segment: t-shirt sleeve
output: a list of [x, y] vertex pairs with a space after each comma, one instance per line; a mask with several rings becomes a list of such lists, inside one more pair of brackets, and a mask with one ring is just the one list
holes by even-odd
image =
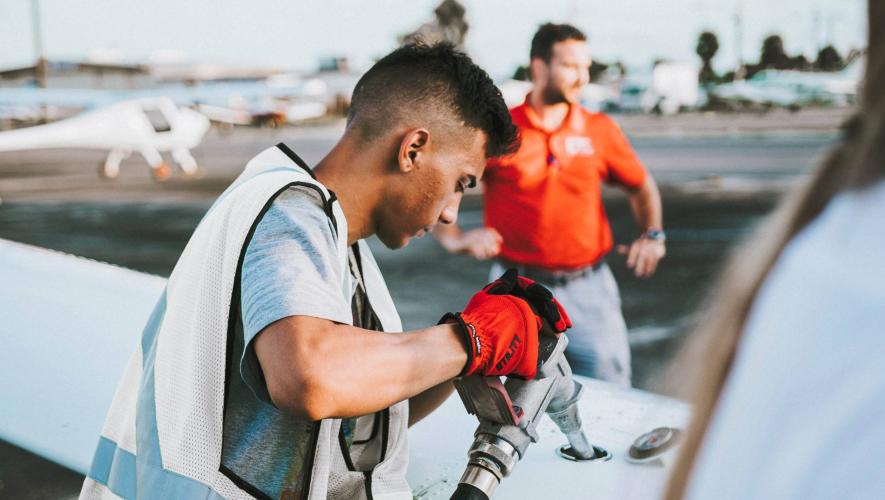
[[280, 194], [259, 222], [245, 252], [241, 275], [241, 314], [245, 347], [240, 366], [243, 379], [260, 399], [269, 400], [262, 372], [254, 351], [253, 340], [267, 325], [286, 317], [300, 315], [322, 318], [341, 323], [350, 323], [352, 319], [351, 308], [342, 293], [343, 272], [337, 254], [337, 242], [329, 219], [322, 207], [322, 199], [312, 188], [294, 187]]
[[618, 184], [633, 189], [640, 187], [645, 181], [647, 173], [641, 162], [618, 125], [610, 117], [604, 116], [608, 128], [605, 156], [605, 161], [608, 175], [605, 182]]

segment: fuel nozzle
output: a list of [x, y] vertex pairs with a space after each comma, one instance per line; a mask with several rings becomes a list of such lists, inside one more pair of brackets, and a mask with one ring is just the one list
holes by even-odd
[[602, 448], [591, 444], [583, 431], [581, 418], [578, 411], [578, 403], [583, 393], [583, 386], [579, 383], [572, 380], [575, 389], [572, 397], [564, 401], [560, 399], [554, 399], [546, 409], [548, 415], [567, 438], [569, 445], [560, 447], [557, 452], [561, 457], [573, 461], [598, 460], [606, 461], [611, 458], [609, 452]]
[[[468, 464], [459, 482], [459, 486], [452, 498], [462, 499], [467, 498], [490, 498], [502, 479], [507, 476], [519, 460], [520, 456], [516, 449], [507, 441], [488, 434], [479, 434], [475, 439], [468, 453]], [[468, 496], [459, 496], [459, 490], [462, 495], [470, 493]]]
[[513, 469], [526, 452], [529, 444], [538, 440], [537, 426], [546, 411], [570, 442], [558, 451], [562, 457], [577, 461], [604, 459], [610, 457], [606, 451], [591, 444], [583, 432], [577, 404], [583, 392], [583, 386], [573, 379], [571, 369], [564, 355], [568, 340], [565, 335], [554, 337], [541, 336], [539, 348], [539, 368], [537, 376], [531, 380], [508, 378], [503, 384], [498, 377], [466, 377], [455, 381], [456, 388], [469, 413], [477, 415], [480, 423], [474, 435], [475, 439], [468, 452], [468, 464], [452, 499], [489, 499], [499, 484]]

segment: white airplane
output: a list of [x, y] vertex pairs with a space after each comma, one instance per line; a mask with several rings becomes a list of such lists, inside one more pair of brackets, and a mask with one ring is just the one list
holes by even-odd
[[13, 88], [0, 88], [0, 110], [30, 108], [37, 111], [48, 105], [60, 108], [88, 110], [125, 100], [166, 97], [173, 100], [177, 105], [194, 108], [214, 122], [232, 125], [278, 125], [288, 122], [294, 123], [326, 115], [327, 109], [328, 85], [318, 78], [304, 79], [290, 75], [277, 75], [261, 81], [247, 82], [206, 83], [193, 86], [174, 85], [136, 90], [64, 89], [45, 89], [29, 87]]
[[[4, 346], [0, 351], [0, 400], [6, 402], [0, 416], [0, 438], [80, 473], [87, 474], [110, 402], [129, 358], [140, 339], [142, 329], [164, 287], [165, 279], [99, 262], [0, 239], [0, 283], [13, 284], [0, 288], [3, 320], [0, 325]], [[495, 492], [494, 499], [550, 498], [649, 499], [660, 497], [677, 449], [672, 447], [653, 460], [640, 463], [628, 459], [628, 449], [637, 437], [661, 426], [684, 428], [691, 414], [686, 404], [653, 394], [576, 376], [586, 389], [578, 407], [588, 439], [613, 455], [609, 461], [571, 462], [556, 453], [567, 439], [547, 417], [538, 428], [539, 441], [530, 445], [527, 452]], [[410, 430], [410, 459], [407, 477], [416, 499], [448, 498], [457, 486], [477, 424], [476, 418], [467, 414], [459, 398], [453, 394], [442, 407]]]
[[749, 79], [718, 85], [711, 92], [711, 96], [733, 106], [742, 107], [782, 107], [794, 110], [812, 103], [846, 105], [855, 102], [858, 90], [861, 83], [862, 60], [858, 59], [840, 72], [803, 72], [791, 70], [762, 70]]
[[174, 86], [138, 91], [139, 96], [156, 96], [161, 95], [172, 98], [179, 105], [192, 107], [205, 115], [214, 122], [232, 125], [256, 125], [273, 127], [286, 123], [295, 123], [325, 115], [328, 111], [325, 102], [328, 96], [328, 88], [324, 81], [315, 78], [304, 79], [290, 75], [277, 75], [258, 82], [222, 83], [208, 83], [195, 86]]
[[198, 164], [189, 151], [198, 145], [209, 128], [209, 120], [203, 115], [193, 110], [178, 107], [170, 98], [143, 98], [114, 103], [102, 108], [49, 124], [0, 132], [0, 152], [54, 148], [78, 148], [108, 150], [108, 155], [99, 168], [100, 175], [107, 178], [118, 177], [121, 162], [133, 152], [139, 152], [150, 166], [153, 177], [158, 181], [165, 181], [172, 175], [172, 169], [164, 160], [161, 153], [170, 152], [173, 159], [187, 176], [198, 175]]
[[647, 113], [658, 112], [665, 115], [673, 115], [684, 109], [692, 109], [698, 106], [699, 100], [698, 69], [694, 64], [681, 62], [659, 62], [650, 70], [637, 70], [631, 71], [621, 84], [620, 94], [618, 104], [621, 110], [631, 112], [642, 112]]

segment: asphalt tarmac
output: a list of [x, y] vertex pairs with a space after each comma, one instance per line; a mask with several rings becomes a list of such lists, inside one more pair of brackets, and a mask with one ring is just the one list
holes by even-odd
[[[647, 121], [626, 121], [625, 128], [637, 152], [662, 187], [668, 254], [655, 277], [643, 281], [632, 276], [618, 257], [608, 259], [620, 286], [633, 352], [634, 386], [655, 390], [663, 368], [677, 350], [729, 250], [773, 208], [785, 190], [802, 181], [837, 135], [832, 126], [747, 130], [736, 130], [721, 126], [715, 134], [702, 126], [704, 118], [695, 117], [701, 124], [661, 133], [647, 133]], [[0, 154], [0, 237], [43, 246], [162, 275], [168, 275], [186, 241], [213, 199], [229, 184], [250, 157], [265, 148], [283, 140], [310, 163], [317, 162], [338, 137], [340, 122], [308, 129], [211, 131], [194, 154], [205, 172], [201, 179], [174, 178], [168, 184], [154, 184], [142, 159], [134, 156], [124, 162], [120, 178], [108, 182], [95, 175], [103, 153], [68, 150]], [[447, 254], [430, 237], [413, 241], [407, 248], [393, 252], [371, 242], [407, 329], [435, 323], [444, 311], [460, 309], [469, 296], [487, 281], [488, 263]], [[78, 494], [81, 476], [0, 441], [0, 498], [66, 498]], [[629, 242], [637, 233], [624, 196], [615, 189], [604, 194], [616, 242]], [[481, 198], [466, 197], [459, 222], [468, 228], [481, 224]], [[696, 126], [704, 132], [686, 133]]]

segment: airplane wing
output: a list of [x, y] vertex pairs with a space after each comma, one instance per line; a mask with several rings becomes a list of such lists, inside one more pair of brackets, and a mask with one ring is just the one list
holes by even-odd
[[[609, 451], [613, 455], [610, 461], [572, 462], [559, 456], [556, 451], [568, 441], [549, 418], [544, 419], [538, 429], [540, 441], [530, 445], [526, 454], [495, 491], [494, 499], [548, 498], [553, 499], [660, 499], [674, 456], [675, 449], [665, 453], [663, 460], [639, 464], [626, 461], [629, 448], [637, 437], [659, 427], [686, 428], [690, 412], [687, 404], [636, 389], [625, 389], [612, 384], [575, 375], [575, 379], [586, 387], [579, 405], [584, 430], [590, 442]], [[467, 414], [458, 396], [454, 394], [435, 412], [410, 429], [410, 459], [407, 477], [417, 499], [448, 498], [454, 490], [467, 463], [467, 451], [472, 442], [477, 424], [476, 418]]]
[[4, 401], [4, 409], [0, 414], [0, 438], [84, 474], [88, 469], [108, 407], [130, 354], [134, 351], [141, 331], [166, 282], [161, 278], [90, 260], [0, 239], [0, 301], [3, 305], [3, 320], [0, 324], [4, 346], [0, 351], [0, 365], [5, 371], [0, 380], [0, 400]]
[[[0, 108], [25, 108], [38, 109], [42, 106], [48, 106], [84, 110], [99, 108], [122, 101], [166, 98], [172, 100], [176, 105], [196, 108], [213, 121], [235, 124], [251, 124], [255, 116], [271, 113], [284, 113], [290, 121], [298, 121], [324, 115], [327, 110], [323, 102], [329, 90], [323, 81], [316, 79], [279, 79], [251, 82], [210, 83], [193, 86], [174, 85], [134, 90], [72, 89], [47, 89], [30, 87], [10, 88], [0, 88]], [[297, 101], [293, 103], [284, 102], [293, 99]]]

